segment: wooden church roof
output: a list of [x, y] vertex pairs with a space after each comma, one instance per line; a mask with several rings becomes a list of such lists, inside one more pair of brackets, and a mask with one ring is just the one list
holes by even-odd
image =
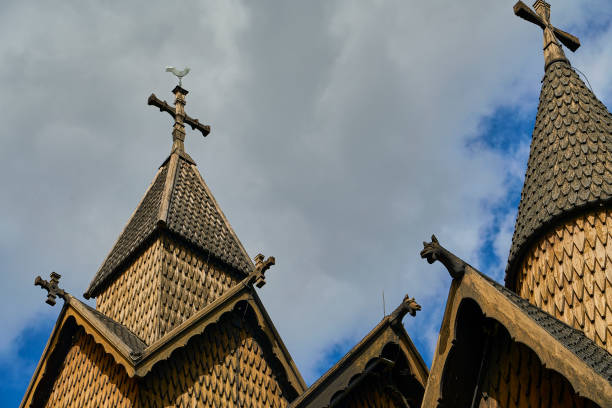
[[86, 298], [95, 297], [122, 264], [127, 261], [152, 237], [161, 229], [168, 231], [246, 275], [253, 269], [252, 262], [196, 167], [195, 162], [184, 152], [173, 154], [162, 164], [143, 198], [96, 274], [84, 295]]
[[521, 298], [513, 292], [489, 278], [441, 246], [434, 237], [431, 243], [425, 243], [421, 256], [430, 262], [439, 261], [447, 268], [453, 278], [435, 355], [423, 404], [431, 403], [438, 399], [445, 364], [456, 335], [458, 312], [462, 303], [467, 300], [476, 302], [485, 317], [498, 322], [507, 330], [514, 341], [525, 345], [536, 353], [543, 366], [560, 374], [568, 380], [577, 394], [590, 399], [603, 407], [612, 399], [612, 355], [597, 345], [580, 331], [569, 326]]
[[264, 279], [262, 271], [255, 270], [219, 298], [192, 316], [161, 339], [147, 346], [140, 338], [126, 327], [83, 303], [69, 294], [63, 295], [65, 302], [44, 352], [24, 396], [21, 406], [29, 406], [35, 400], [42, 400], [58, 374], [58, 369], [64, 358], [71, 338], [77, 328], [83, 328], [87, 334], [92, 336], [95, 342], [103, 347], [105, 352], [112, 356], [115, 363], [121, 365], [129, 377], [146, 377], [156, 365], [172, 357], [173, 353], [188, 345], [193, 338], [200, 336], [208, 329], [216, 324], [223, 318], [238, 310], [250, 320], [255, 321], [258, 329], [267, 340], [269, 349], [277, 365], [282, 369], [283, 379], [296, 397], [306, 389], [306, 385], [267, 312], [253, 287]]
[[[550, 44], [558, 48], [556, 58], [547, 57], [537, 114], [531, 144], [526, 174], [507, 266], [505, 282], [508, 287], [513, 288], [517, 265], [523, 253], [536, 238], [559, 219], [570, 216], [577, 211], [607, 203], [612, 199], [612, 115], [585, 84], [572, 67], [558, 44]], [[525, 17], [522, 13], [528, 13], [526, 6], [519, 2], [515, 8], [516, 14], [529, 20], [532, 16]], [[578, 47], [580, 43], [575, 43], [573, 49]], [[559, 30], [553, 27], [557, 36]]]
[[[420, 405], [429, 373], [427, 366], [402, 325], [402, 319], [407, 312], [413, 314], [417, 309], [412, 309], [414, 299], [410, 299], [406, 296], [402, 304], [390, 315], [384, 317], [381, 322], [302, 394], [290, 404], [289, 408], [324, 408], [339, 405], [343, 397], [360, 384], [369, 373], [375, 373], [381, 369], [380, 365], [388, 367], [397, 364], [401, 354], [408, 365], [403, 374], [413, 376], [415, 380], [422, 388], [413, 391], [415, 395], [409, 395]], [[392, 353], [387, 353], [389, 344], [399, 347], [399, 353], [394, 349]]]
[[612, 384], [612, 355], [589, 338], [585, 336], [583, 332], [572, 327], [538, 308], [519, 296], [515, 293], [491, 279], [479, 271], [475, 270], [477, 272], [495, 288], [514, 304], [520, 308], [524, 314], [528, 316], [532, 321], [545, 330], [562, 345], [580, 359], [596, 373]]

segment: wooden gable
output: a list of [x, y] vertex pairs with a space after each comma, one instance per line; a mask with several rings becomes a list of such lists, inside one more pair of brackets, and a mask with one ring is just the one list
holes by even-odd
[[454, 278], [450, 289], [444, 317], [422, 406], [433, 407], [480, 406], [546, 407], [550, 406], [607, 407], [612, 399], [612, 356], [580, 332], [542, 311], [506, 288], [491, 280], [443, 248], [434, 239], [421, 254], [431, 262], [441, 260]]
[[304, 382], [252, 286], [262, 274], [254, 272], [206, 307], [172, 330], [163, 338], [148, 346], [127, 328], [68, 295], [53, 333], [21, 405], [25, 407], [40, 407], [52, 404], [82, 406], [124, 406], [128, 407], [169, 406], [221, 406], [284, 407], [306, 389]]
[[417, 303], [406, 297], [403, 303], [391, 315], [387, 316], [369, 333], [305, 392], [296, 399], [289, 407], [294, 408], [359, 407], [402, 408], [421, 405], [424, 389], [428, 376], [428, 370], [422, 358], [406, 332], [401, 322], [404, 315], [409, 312], [413, 315], [417, 309], [409, 309]]

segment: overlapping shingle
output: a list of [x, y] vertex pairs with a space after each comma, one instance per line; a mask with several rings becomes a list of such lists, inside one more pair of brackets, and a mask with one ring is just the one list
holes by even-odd
[[125, 326], [117, 322], [91, 307], [87, 305], [83, 304], [93, 314], [112, 332], [120, 338], [131, 350], [136, 356], [145, 350], [146, 346], [143, 340], [142, 340]]
[[522, 254], [536, 237], [557, 220], [581, 208], [593, 207], [608, 202], [612, 197], [612, 115], [587, 87], [567, 61], [558, 61], [547, 67], [543, 80], [537, 116], [533, 134], [530, 153], [506, 274], [506, 285], [513, 288], [517, 265]]
[[516, 305], [526, 314], [560, 343], [582, 360], [598, 374], [612, 384], [612, 355], [602, 348], [598, 346], [590, 339], [585, 336], [583, 332], [573, 328], [538, 308], [508, 289], [482, 274], [481, 275], [490, 283]]
[[247, 274], [252, 270], [253, 264], [200, 175], [194, 163], [184, 154], [172, 153], [177, 156], [174, 160], [166, 160], [158, 172], [149, 189], [92, 281], [85, 295], [86, 298], [95, 297], [121, 266], [127, 261], [161, 228], [176, 234], [186, 241], [240, 272]]
[[184, 238], [191, 243], [210, 252], [214, 256], [238, 270], [246, 273], [250, 272], [252, 264], [250, 259], [235, 236], [212, 195], [205, 185], [195, 166], [187, 161], [179, 159], [175, 185], [171, 194], [167, 220], [168, 229]]

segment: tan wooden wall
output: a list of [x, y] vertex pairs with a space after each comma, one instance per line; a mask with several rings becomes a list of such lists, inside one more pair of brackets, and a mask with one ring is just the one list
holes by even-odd
[[348, 393], [349, 394], [343, 398], [339, 406], [343, 408], [405, 408], [408, 407], [397, 400], [401, 397], [393, 398], [390, 389], [386, 387], [387, 383], [381, 377], [375, 376], [369, 376], [365, 380]]
[[269, 363], [272, 359], [271, 355], [264, 356], [264, 350], [254, 335], [254, 329], [245, 324], [239, 329], [231, 319], [224, 319], [218, 324], [207, 329], [204, 334], [195, 338], [185, 347], [172, 354], [171, 358], [156, 365], [153, 370], [144, 380], [141, 387], [141, 401], [143, 407], [241, 407], [264, 408], [282, 408], [287, 406], [288, 402], [272, 367]]
[[163, 245], [161, 277], [160, 328], [159, 336], [162, 336], [184, 321], [196, 312], [217, 299], [227, 290], [239, 282], [237, 276], [226, 267], [220, 265], [198, 255], [183, 245], [178, 244], [169, 238], [163, 238]]
[[188, 318], [194, 313], [215, 300], [229, 288], [238, 282], [236, 275], [216, 263], [197, 254], [184, 245], [179, 244], [170, 238], [163, 236], [156, 240], [112, 283], [97, 297], [97, 309], [106, 315], [129, 328], [149, 345]]
[[161, 254], [163, 250], [161, 240], [156, 240], [125, 271], [96, 298], [96, 308], [105, 315], [126, 326], [147, 344], [159, 337], [159, 326], [156, 321], [159, 308], [159, 296], [156, 292], [160, 284], [159, 271], [161, 267]]
[[499, 334], [495, 336], [487, 358], [480, 395], [486, 395], [486, 397], [481, 397], [479, 407], [488, 408], [593, 408], [598, 406], [588, 400], [576, 396], [569, 382], [559, 374], [543, 367], [536, 354], [525, 345], [512, 341], [504, 330]]
[[572, 219], [554, 229], [541, 238], [528, 252], [523, 259], [517, 275], [517, 293], [531, 303], [568, 324], [582, 331], [597, 344], [612, 353], [612, 210], [604, 208]]
[[75, 336], [74, 342], [60, 368], [59, 374], [52, 387], [46, 407], [74, 407], [85, 408], [90, 407], [94, 408], [103, 407], [134, 407], [138, 392], [136, 382], [128, 377], [123, 367], [116, 364], [111, 356], [105, 353], [102, 347], [94, 342], [93, 338], [85, 333], [83, 329], [79, 329]]

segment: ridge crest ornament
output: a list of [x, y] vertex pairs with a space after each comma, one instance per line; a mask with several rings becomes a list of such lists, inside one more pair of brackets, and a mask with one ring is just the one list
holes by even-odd
[[50, 281], [46, 281], [39, 276], [36, 277], [34, 282], [35, 286], [39, 286], [42, 288], [47, 290], [48, 294], [46, 301], [50, 306], [54, 306], [56, 303], [56, 297], [59, 297], [65, 300], [67, 293], [62, 289], [58, 286], [61, 276], [55, 272], [51, 272], [50, 277]]

